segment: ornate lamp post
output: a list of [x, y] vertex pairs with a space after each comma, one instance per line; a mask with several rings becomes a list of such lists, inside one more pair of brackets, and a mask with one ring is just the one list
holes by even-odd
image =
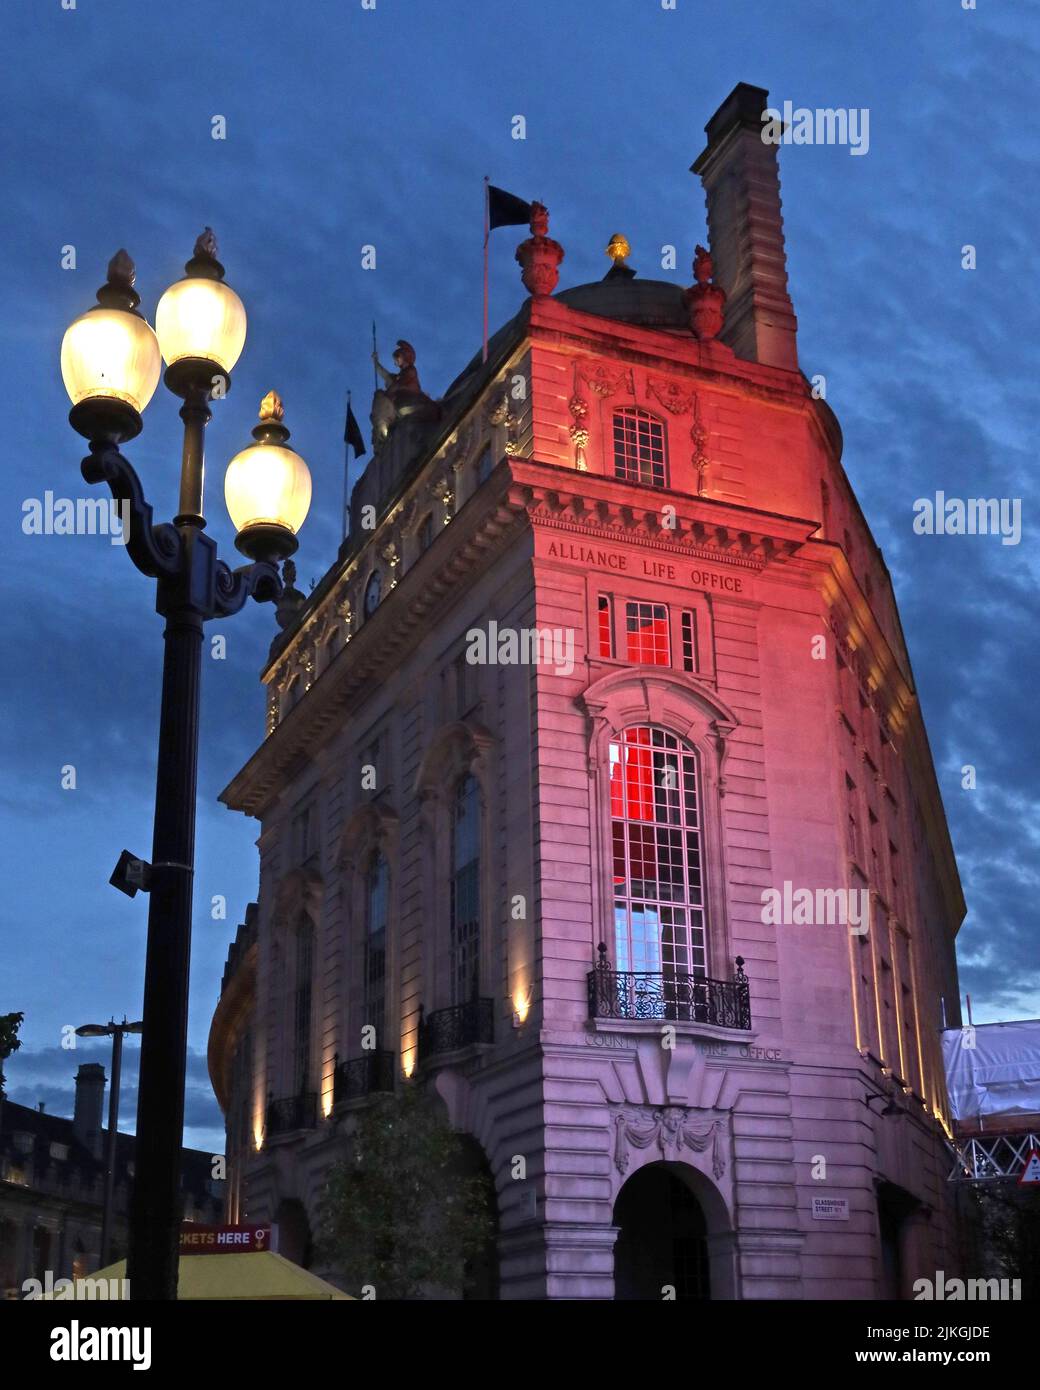
[[[239, 612], [247, 598], [274, 602], [282, 590], [276, 562], [293, 553], [310, 502], [310, 480], [305, 461], [283, 445], [288, 436], [277, 396], [266, 397], [255, 444], [238, 455], [228, 471], [226, 496], [239, 532], [235, 543], [253, 562], [233, 570], [217, 557], [216, 543], [203, 531], [204, 434], [211, 396], [225, 393], [245, 340], [246, 314], [240, 299], [224, 281], [213, 232], [207, 228], [196, 244], [184, 278], [165, 292], [157, 308], [155, 333], [139, 313], [134, 264], [124, 250], [113, 257], [96, 306], [70, 324], [62, 344], [61, 371], [72, 402], [70, 424], [91, 443], [80, 470], [88, 483], [106, 483], [128, 517], [127, 549], [136, 567], [156, 582], [156, 608], [166, 621], [152, 857], [141, 882], [150, 891], [134, 1184], [130, 1217], [127, 1273], [132, 1301], [176, 1299], [180, 1216], [180, 1160], [183, 1126], [202, 637], [204, 622]], [[141, 432], [142, 414], [158, 383], [161, 353], [166, 362], [165, 385], [182, 400], [184, 431], [178, 514], [172, 523], [155, 523], [137, 475], [118, 447]]]

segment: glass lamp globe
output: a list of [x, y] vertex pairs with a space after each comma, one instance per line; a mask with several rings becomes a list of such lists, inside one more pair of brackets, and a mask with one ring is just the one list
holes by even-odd
[[61, 349], [61, 372], [72, 406], [70, 421], [78, 432], [95, 441], [123, 442], [138, 435], [142, 426], [141, 415], [156, 389], [161, 368], [159, 344], [151, 327], [137, 311], [140, 299], [133, 287], [136, 276], [135, 264], [123, 249], [109, 262], [106, 284], [97, 291], [98, 304], [74, 320], [65, 333]]
[[311, 499], [311, 480], [308, 467], [300, 455], [285, 445], [291, 434], [282, 423], [284, 412], [280, 398], [272, 390], [261, 403], [259, 424], [251, 431], [256, 442], [238, 453], [229, 463], [225, 478], [225, 498], [228, 511], [237, 531], [235, 546], [251, 559], [283, 560], [298, 548], [297, 534], [308, 513]]
[[211, 228], [206, 228], [196, 242], [192, 259], [186, 265], [186, 276], [168, 288], [160, 300], [156, 312], [156, 331], [163, 358], [167, 364], [166, 383], [177, 395], [185, 396], [193, 389], [205, 390], [208, 395], [222, 380], [224, 392], [229, 388], [231, 372], [241, 355], [246, 335], [246, 313], [240, 297], [223, 280], [224, 268], [216, 258], [217, 244]]

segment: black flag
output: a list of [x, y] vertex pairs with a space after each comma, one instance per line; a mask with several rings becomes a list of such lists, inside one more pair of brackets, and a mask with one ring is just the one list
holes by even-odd
[[500, 226], [509, 225], [520, 225], [530, 223], [531, 204], [496, 186], [488, 185], [488, 229], [492, 230]]
[[348, 403], [344, 435], [344, 443], [353, 448], [356, 459], [366, 453], [366, 446], [358, 423], [349, 402]]

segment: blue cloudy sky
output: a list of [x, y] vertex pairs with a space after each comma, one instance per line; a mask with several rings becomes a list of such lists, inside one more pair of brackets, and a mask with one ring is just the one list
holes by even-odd
[[[789, 263], [804, 370], [823, 373], [846, 436], [845, 465], [892, 569], [971, 911], [960, 937], [961, 976], [980, 1020], [1040, 1014], [1036, 969], [1036, 491], [1034, 452], [1037, 125], [1030, 105], [1040, 45], [1036, 7], [1009, 0], [870, 2], [738, 0], [528, 0], [307, 0], [222, 0], [184, 12], [155, 0], [7, 0], [0, 23], [5, 63], [2, 342], [8, 442], [0, 485], [4, 545], [3, 896], [0, 929], [0, 1011], [25, 1010], [24, 1048], [6, 1067], [12, 1099], [69, 1114], [75, 1064], [108, 1055], [104, 1045], [61, 1051], [61, 1027], [140, 1011], [146, 905], [106, 886], [119, 850], [149, 851], [161, 642], [150, 586], [106, 538], [22, 535], [26, 498], [84, 495], [57, 359], [64, 325], [90, 304], [114, 249], [129, 248], [148, 315], [206, 223], [216, 228], [228, 277], [249, 308], [249, 336], [230, 397], [216, 409], [209, 436], [211, 530], [229, 554], [233, 535], [220, 496], [223, 466], [247, 438], [261, 394], [279, 388], [296, 443], [311, 464], [316, 498], [298, 559], [302, 585], [324, 573], [340, 539], [343, 397], [351, 385], [367, 414], [371, 319], [386, 350], [399, 335], [415, 343], [424, 387], [439, 395], [478, 345], [481, 320], [481, 176], [550, 205], [553, 233], [566, 247], [562, 286], [601, 277], [607, 236], [624, 230], [642, 273], [660, 276], [659, 247], [677, 245], [682, 273], [705, 225], [702, 191], [687, 168], [703, 145], [703, 124], [739, 79], [768, 87], [776, 104], [870, 108], [870, 153], [806, 146], [780, 151]], [[205, 1070], [205, 1040], [230, 935], [256, 888], [255, 824], [218, 807], [215, 796], [261, 737], [264, 708], [257, 675], [274, 628], [271, 610], [254, 607], [226, 625], [227, 660], [205, 663], [187, 1141], [220, 1148], [223, 1138]], [[1022, 498], [1024, 541], [1013, 548], [992, 537], [914, 537], [913, 500], [935, 493]], [[174, 401], [161, 387], [129, 452], [162, 516], [174, 511], [180, 428]], [[493, 240], [492, 325], [512, 315], [523, 297], [511, 251], [523, 233], [503, 228]], [[133, 1043], [121, 1122], [134, 1123]], [[212, 895], [227, 896], [229, 920], [209, 920]], [[978, 789], [961, 790], [960, 767], [977, 766]], [[963, 244], [977, 246], [978, 269], [961, 269]], [[377, 269], [362, 270], [360, 247], [377, 247]], [[62, 791], [59, 769], [72, 763], [78, 787]], [[215, 115], [226, 117], [227, 140], [210, 138]], [[78, 268], [61, 269], [62, 247], [72, 245]], [[526, 117], [526, 140], [511, 137], [516, 114]]]

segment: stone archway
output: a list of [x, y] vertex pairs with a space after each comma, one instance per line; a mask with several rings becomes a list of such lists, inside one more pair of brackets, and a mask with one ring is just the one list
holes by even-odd
[[641, 1166], [621, 1187], [614, 1204], [614, 1223], [618, 1230], [614, 1251], [615, 1300], [621, 1301], [660, 1301], [669, 1297], [681, 1302], [733, 1298], [732, 1241], [729, 1219], [721, 1194], [699, 1171], [679, 1162], [654, 1162]]

